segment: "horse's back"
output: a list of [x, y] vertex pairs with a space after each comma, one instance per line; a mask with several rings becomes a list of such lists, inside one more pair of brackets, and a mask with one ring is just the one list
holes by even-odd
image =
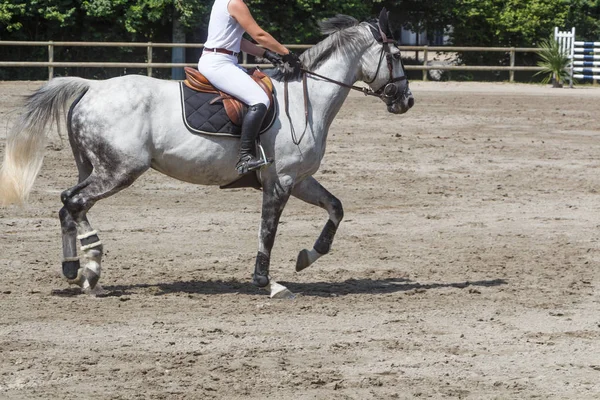
[[126, 157], [149, 166], [177, 179], [198, 184], [221, 185], [231, 182], [237, 177], [235, 166], [239, 141], [235, 138], [208, 136], [192, 133], [185, 127], [183, 120], [180, 87], [180, 82], [156, 79], [138, 75], [130, 75], [101, 81], [92, 81], [90, 88], [73, 110], [72, 117], [73, 125], [79, 127], [75, 133], [81, 141], [94, 148], [89, 150], [95, 152], [108, 146]]
[[113, 125], [121, 121], [129, 123], [136, 123], [136, 117], [147, 119], [161, 110], [166, 112], [165, 107], [171, 104], [177, 105], [177, 99], [179, 94], [178, 83], [173, 81], [168, 81], [140, 75], [128, 75], [105, 80], [91, 81], [89, 89], [77, 105], [73, 112], [80, 114], [85, 113], [87, 118], [110, 119]]
[[125, 104], [129, 104], [134, 107], [141, 103], [147, 106], [153, 101], [164, 98], [166, 96], [171, 97], [175, 96], [179, 93], [178, 82], [174, 81], [169, 81], [141, 75], [127, 75], [104, 80], [92, 81], [88, 97], [93, 96], [100, 96], [107, 104], [121, 107]]

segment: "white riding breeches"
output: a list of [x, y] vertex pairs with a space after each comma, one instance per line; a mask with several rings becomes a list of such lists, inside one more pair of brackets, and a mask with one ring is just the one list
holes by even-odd
[[198, 71], [204, 75], [216, 88], [237, 98], [249, 106], [261, 103], [268, 107], [270, 104], [268, 96], [264, 91], [247, 73], [242, 67], [237, 64], [237, 57], [231, 55], [219, 53], [205, 53], [200, 58], [198, 65]]

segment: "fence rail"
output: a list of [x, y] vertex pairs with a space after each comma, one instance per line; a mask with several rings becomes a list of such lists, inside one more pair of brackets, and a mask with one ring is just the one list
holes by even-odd
[[[65, 67], [123, 68], [139, 68], [146, 69], [148, 77], [153, 75], [153, 68], [170, 68], [195, 67], [196, 63], [153, 63], [153, 48], [193, 48], [202, 49], [204, 44], [176, 43], [130, 42], [82, 42], [0, 41], [0, 46], [27, 46], [48, 47], [48, 61], [0, 61], [0, 67], [39, 67], [48, 69], [48, 78], [52, 79], [54, 75], [54, 68]], [[490, 47], [429, 46], [400, 46], [399, 49], [403, 52], [422, 52], [423, 63], [416, 65], [406, 65], [405, 70], [423, 70], [423, 80], [428, 80], [428, 71], [433, 70], [466, 71], [509, 71], [509, 82], [514, 82], [514, 72], [519, 71], [540, 71], [541, 67], [531, 66], [515, 66], [516, 53], [528, 53], [539, 52], [540, 48]], [[54, 60], [54, 51], [56, 47], [118, 47], [143, 48], [147, 49], [145, 62], [62, 62]], [[501, 52], [508, 53], [510, 57], [510, 66], [476, 66], [441, 64], [431, 65], [429, 56], [432, 52], [439, 53], [464, 52]], [[270, 64], [249, 64], [247, 54], [243, 53], [242, 66], [259, 66], [263, 67], [270, 66]], [[291, 44], [285, 46], [291, 49], [305, 50], [313, 45]]]

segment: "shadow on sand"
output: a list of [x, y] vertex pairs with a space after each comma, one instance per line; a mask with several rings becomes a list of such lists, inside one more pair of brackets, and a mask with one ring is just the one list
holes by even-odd
[[[486, 287], [494, 287], [508, 284], [505, 280], [500, 279], [446, 283], [421, 283], [401, 278], [391, 278], [387, 279], [349, 279], [342, 282], [313, 282], [307, 283], [279, 282], [294, 293], [304, 296], [326, 297], [341, 296], [357, 294], [370, 294], [375, 295], [414, 291], [420, 291], [449, 288]], [[243, 282], [235, 280], [225, 281], [220, 280], [210, 281], [191, 280], [168, 283], [124, 285], [111, 285], [103, 287], [104, 293], [97, 297], [116, 297], [136, 294], [144, 289], [151, 289], [154, 295], [158, 296], [175, 293], [181, 293], [205, 295], [232, 294], [257, 295], [264, 296], [266, 292], [255, 287], [249, 282]], [[67, 289], [53, 291], [52, 295], [63, 296], [70, 296], [82, 294], [81, 290]]]

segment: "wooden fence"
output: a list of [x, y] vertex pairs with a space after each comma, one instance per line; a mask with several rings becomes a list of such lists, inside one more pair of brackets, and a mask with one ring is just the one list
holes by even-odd
[[[175, 43], [155, 43], [149, 42], [145, 43], [127, 42], [56, 42], [50, 41], [46, 42], [18, 41], [0, 41], [0, 46], [29, 46], [48, 47], [48, 61], [0, 61], [0, 67], [39, 67], [48, 68], [48, 78], [52, 79], [54, 75], [54, 68], [61, 67], [88, 67], [111, 68], [139, 68], [146, 69], [148, 77], [153, 75], [153, 68], [179, 68], [187, 66], [194, 67], [198, 64], [182, 63], [153, 63], [153, 48], [202, 48], [203, 44]], [[421, 52], [423, 60], [420, 65], [406, 65], [405, 70], [423, 70], [423, 80], [428, 80], [428, 70], [473, 71], [508, 71], [510, 83], [514, 81], [514, 72], [519, 71], [540, 71], [541, 67], [533, 66], [515, 66], [515, 59], [516, 53], [528, 53], [541, 51], [537, 48], [493, 47], [463, 47], [441, 46], [399, 46], [400, 50], [404, 52]], [[147, 53], [145, 62], [62, 62], [54, 60], [54, 51], [56, 47], [115, 47], [146, 48]], [[441, 64], [431, 65], [430, 53], [452, 53], [454, 52], [499, 52], [508, 53], [510, 57], [510, 66], [476, 66]], [[260, 66], [265, 67], [271, 64], [248, 64], [247, 54], [243, 53], [242, 66]], [[308, 49], [312, 45], [285, 45], [291, 49]]]

